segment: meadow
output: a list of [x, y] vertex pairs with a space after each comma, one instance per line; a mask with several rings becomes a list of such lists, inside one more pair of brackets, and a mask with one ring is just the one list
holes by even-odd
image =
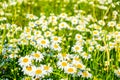
[[0, 0], [0, 80], [120, 80], [120, 0]]

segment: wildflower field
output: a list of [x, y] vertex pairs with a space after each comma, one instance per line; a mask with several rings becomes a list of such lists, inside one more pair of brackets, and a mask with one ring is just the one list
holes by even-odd
[[120, 0], [0, 0], [0, 80], [120, 80]]

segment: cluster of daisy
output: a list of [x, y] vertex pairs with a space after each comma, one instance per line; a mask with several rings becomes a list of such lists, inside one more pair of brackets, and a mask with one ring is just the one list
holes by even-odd
[[[92, 74], [94, 77], [94, 71], [92, 71], [92, 67], [88, 68], [88, 64], [93, 65], [94, 63], [89, 64], [89, 61], [96, 60], [98, 63], [98, 60], [102, 60], [101, 56], [103, 56], [104, 54], [105, 59], [103, 59], [103, 63], [106, 63], [102, 65], [104, 65], [108, 68], [112, 63], [114, 66], [114, 62], [110, 62], [115, 58], [117, 62], [116, 63], [120, 61], [120, 27], [119, 14], [119, 10], [114, 9], [119, 6], [120, 2], [119, 1], [107, 0], [96, 0], [92, 1], [84, 0], [77, 0], [74, 5], [73, 11], [73, 15], [69, 14], [63, 10], [63, 12], [59, 14], [49, 13], [51, 15], [47, 16], [45, 15], [47, 14], [42, 13], [41, 12], [39, 16], [30, 13], [24, 14], [24, 18], [23, 16], [20, 17], [25, 19], [25, 24], [22, 26], [18, 26], [17, 20], [16, 22], [14, 22], [14, 18], [15, 16], [16, 19], [17, 12], [14, 13], [15, 15], [12, 19], [12, 24], [7, 22], [9, 22], [9, 17], [14, 15], [13, 14], [13, 13], [8, 14], [6, 14], [8, 7], [15, 7], [25, 4], [32, 5], [34, 5], [34, 0], [29, 2], [29, 0], [9, 0], [7, 1], [0, 2], [2, 9], [0, 9], [0, 22], [1, 20], [0, 27], [0, 47], [2, 55], [8, 55], [8, 56], [12, 61], [14, 57], [15, 58], [18, 59], [18, 63], [22, 69], [21, 71], [25, 74], [23, 75], [29, 76], [33, 79], [41, 79], [46, 77], [51, 77], [51, 74], [58, 73], [60, 72], [64, 75], [69, 75], [73, 77], [92, 78]], [[81, 8], [80, 6], [81, 4], [85, 4], [92, 9], [92, 11], [88, 9], [88, 11]], [[113, 72], [119, 77], [120, 75], [120, 69], [118, 69]], [[70, 1], [73, 2], [75, 1], [68, 0], [64, 0], [63, 2], [67, 2], [66, 5], [62, 5], [65, 7]], [[97, 18], [99, 15], [94, 13], [97, 12], [101, 11], [101, 17]], [[56, 72], [54, 71], [59, 70], [61, 71]], [[106, 13], [103, 16], [102, 13]], [[35, 5], [38, 6], [37, 2]], [[60, 2], [60, 0], [55, 1]], [[18, 9], [17, 11], [20, 12]], [[111, 13], [108, 12], [111, 11]]]
[[85, 78], [91, 78], [92, 76], [92, 74], [88, 72], [91, 70], [87, 68], [86, 67], [83, 63], [79, 56], [77, 55], [63, 53], [59, 53], [57, 56], [58, 60], [57, 64], [58, 68], [62, 70], [63, 71], [65, 72], [63, 73], [71, 74], [73, 76], [81, 76]]
[[19, 61], [19, 64], [22, 68], [22, 70], [25, 76], [26, 75], [31, 76], [33, 78], [38, 78], [39, 79], [45, 77], [46, 75], [48, 75], [46, 76], [51, 75], [49, 74], [53, 72], [53, 68], [49, 66], [51, 65], [47, 64], [49, 65], [45, 65], [40, 63], [44, 58], [43, 54], [41, 52], [37, 51], [35, 52], [33, 52], [29, 55], [23, 56], [25, 57], [20, 57], [18, 63]]

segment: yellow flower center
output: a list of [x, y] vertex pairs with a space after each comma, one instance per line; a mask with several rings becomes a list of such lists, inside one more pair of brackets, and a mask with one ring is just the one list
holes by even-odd
[[81, 49], [77, 46], [74, 48], [77, 50]]
[[32, 15], [30, 15], [30, 18], [33, 19], [35, 17]]
[[81, 64], [77, 64], [77, 68], [82, 68], [83, 66]]
[[49, 70], [49, 66], [44, 66], [44, 70]]
[[26, 32], [30, 32], [30, 29], [26, 29]]
[[41, 41], [42, 44], [46, 44], [46, 41], [44, 40]]
[[28, 58], [24, 58], [23, 61], [25, 63], [29, 62], [28, 61]]
[[57, 46], [55, 43], [54, 48], [58, 48], [58, 44]]
[[61, 26], [64, 26], [64, 24], [61, 24]]
[[32, 69], [32, 68], [33, 67], [29, 66], [25, 68], [29, 71], [33, 70]]
[[95, 32], [94, 30], [93, 34], [97, 34], [96, 30]]
[[81, 60], [77, 57], [75, 57], [75, 60], [77, 61]]
[[65, 66], [63, 67], [67, 66], [67, 63], [66, 62], [62, 62], [62, 66]]
[[54, 40], [57, 41], [58, 39], [59, 38], [55, 37]]
[[46, 35], [49, 35], [51, 33], [47, 32]]
[[68, 72], [72, 72], [70, 73], [74, 72], [74, 69], [73, 68], [68, 68]]
[[37, 74], [41, 74], [42, 72], [43, 71], [39, 69], [34, 72]]
[[34, 56], [35, 57], [39, 58], [41, 56], [37, 53], [35, 53]]
[[88, 73], [86, 72], [84, 72], [82, 73], [84, 77], [87, 77], [88, 75]]

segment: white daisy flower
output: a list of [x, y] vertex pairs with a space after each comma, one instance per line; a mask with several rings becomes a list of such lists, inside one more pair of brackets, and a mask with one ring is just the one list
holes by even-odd
[[74, 67], [67, 66], [65, 69], [65, 73], [70, 74], [75, 74], [77, 71], [78, 70]]
[[68, 28], [68, 24], [66, 22], [62, 22], [59, 24], [59, 28], [60, 30], [64, 28]]
[[90, 46], [89, 48], [88, 46], [88, 51], [91, 52], [94, 50], [94, 46]]
[[81, 40], [82, 39], [82, 35], [78, 34], [76, 34], [75, 37], [76, 40]]
[[100, 31], [96, 30], [95, 30], [92, 32], [93, 36], [99, 36], [100, 35]]
[[56, 22], [57, 21], [57, 17], [53, 15], [49, 17], [48, 21], [49, 23], [52, 22]]
[[114, 70], [115, 76], [116, 74], [119, 78], [120, 77], [120, 68], [116, 70]]
[[35, 66], [24, 66], [22, 70], [24, 73], [25, 74], [31, 76], [35, 75], [33, 73], [34, 69], [35, 71]]
[[39, 46], [40, 44], [40, 46], [45, 48], [49, 47], [49, 40], [45, 39], [38, 39], [37, 42]]
[[45, 73], [44, 69], [42, 68], [44, 67], [35, 67], [35, 69], [33, 73], [35, 75], [32, 75], [36, 78], [44, 77]]
[[84, 70], [85, 70], [85, 65], [82, 64], [84, 63], [78, 62], [74, 63], [71, 64], [75, 64], [74, 65], [77, 69]]
[[35, 20], [39, 18], [38, 17], [32, 14], [27, 14], [26, 17], [27, 18], [31, 20]]
[[41, 52], [37, 51], [38, 52], [32, 52], [32, 54], [30, 54], [34, 57], [32, 58], [35, 59], [37, 61], [42, 61], [44, 58]]
[[74, 52], [78, 52], [79, 53], [83, 51], [83, 47], [80, 45], [74, 45], [72, 48], [72, 49]]
[[69, 59], [70, 55], [65, 53], [58, 53], [57, 58], [60, 60], [65, 60]]
[[85, 58], [86, 59], [90, 59], [91, 58], [91, 54], [85, 53], [87, 52], [83, 52], [81, 55], [81, 57]]
[[44, 69], [46, 75], [47, 75], [53, 72], [53, 68], [49, 66], [45, 65], [43, 65], [43, 69]]
[[78, 24], [78, 19], [76, 18], [72, 18], [71, 23], [74, 25]]
[[87, 71], [82, 71], [84, 72], [81, 72], [82, 77], [87, 78], [91, 78], [92, 76], [92, 74]]
[[29, 26], [32, 27], [32, 28], [36, 26], [34, 22], [29, 22]]
[[48, 31], [47, 30], [44, 34], [45, 37], [49, 37], [52, 36], [52, 32]]
[[103, 20], [99, 20], [98, 23], [100, 25], [105, 26], [105, 22]]
[[31, 65], [31, 63], [32, 57], [30, 56], [24, 56], [26, 57], [21, 57], [18, 62], [19, 62], [19, 65], [22, 66], [27, 66]]
[[108, 26], [111, 27], [117, 26], [116, 25], [116, 21], [110, 21], [109, 23], [108, 21]]
[[67, 18], [67, 14], [66, 13], [62, 13], [58, 16], [61, 18], [66, 19]]
[[64, 69], [70, 64], [68, 62], [63, 60], [64, 61], [60, 61], [60, 59], [57, 63], [58, 67], [63, 70]]
[[32, 30], [30, 27], [25, 27], [24, 30], [25, 33], [29, 33], [30, 34]]
[[120, 30], [120, 23], [116, 25], [116, 29]]
[[56, 36], [52, 36], [51, 38], [51, 42], [56, 43], [61, 43], [62, 39], [61, 37]]
[[58, 51], [61, 51], [61, 48], [58, 43], [52, 43], [51, 45], [51, 49]]

